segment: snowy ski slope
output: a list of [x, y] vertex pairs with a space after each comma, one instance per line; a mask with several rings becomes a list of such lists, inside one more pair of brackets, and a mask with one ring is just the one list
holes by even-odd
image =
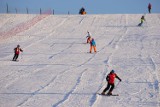
[[[159, 90], [160, 80], [160, 14], [145, 14], [146, 21], [142, 27], [137, 27], [138, 24], [142, 15], [138, 14], [132, 14], [86, 15], [82, 16], [78, 15], [43, 15], [1, 14], [0, 17], [0, 91], [0, 107], [160, 107], [160, 94]], [[106, 85], [105, 77], [113, 68], [122, 80], [122, 82], [114, 89], [113, 93], [121, 95], [119, 96], [110, 96], [112, 97], [101, 96], [95, 93], [101, 93]], [[87, 30], [91, 33], [96, 42], [98, 52], [90, 54], [89, 49], [90, 45], [86, 43]], [[13, 50], [17, 45], [18, 43], [24, 51], [19, 57], [19, 61], [15, 62], [11, 61], [14, 55]], [[119, 83], [117, 79], [115, 85]]]

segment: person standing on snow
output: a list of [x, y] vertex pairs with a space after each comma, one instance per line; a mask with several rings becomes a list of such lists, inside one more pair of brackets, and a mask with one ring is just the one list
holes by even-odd
[[148, 5], [148, 12], [151, 13], [151, 10], [152, 6], [150, 2]]
[[105, 88], [101, 94], [104, 95], [105, 95], [105, 93], [108, 89], [109, 91], [107, 94], [108, 95], [112, 95], [112, 92], [115, 86], [114, 84], [115, 78], [119, 79], [120, 82], [121, 80], [114, 71], [115, 70], [111, 70], [111, 72], [107, 75], [106, 80], [108, 83], [107, 87]]
[[18, 44], [16, 48], [14, 48], [14, 53], [15, 53], [12, 61], [17, 61], [17, 59], [20, 53], [20, 50], [22, 52], [24, 51], [20, 48], [20, 44], [19, 46]]
[[84, 7], [82, 7], [79, 12], [79, 14], [83, 15], [86, 14]]
[[138, 26], [142, 26], [142, 25], [145, 20], [144, 14], [141, 18], [141, 23], [138, 24]]
[[94, 52], [98, 52], [96, 50], [96, 43], [93, 37], [90, 42], [90, 53], [92, 53], [92, 47], [94, 50]]
[[90, 43], [91, 39], [91, 36], [89, 32], [86, 33], [89, 35], [86, 36], [87, 40], [87, 43]]

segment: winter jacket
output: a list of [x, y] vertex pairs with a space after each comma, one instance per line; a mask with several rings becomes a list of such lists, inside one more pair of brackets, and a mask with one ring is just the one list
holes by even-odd
[[90, 35], [89, 31], [86, 37], [87, 38], [91, 37], [91, 33]]
[[22, 53], [24, 51], [20, 48], [17, 47], [14, 49], [15, 53], [15, 54], [19, 54], [21, 50]]
[[148, 6], [148, 7], [150, 10], [152, 6], [151, 5], [150, 3]]
[[83, 14], [85, 11], [86, 10], [82, 7], [79, 12], [79, 14]]
[[93, 37], [90, 43], [91, 46], [96, 46], [95, 39], [94, 41]]
[[141, 18], [141, 22], [142, 24], [145, 20], [144, 16], [142, 16]]
[[116, 73], [109, 73], [106, 78], [106, 80], [107, 80], [109, 84], [114, 84], [115, 78], [119, 79], [121, 82], [121, 80], [117, 75]]

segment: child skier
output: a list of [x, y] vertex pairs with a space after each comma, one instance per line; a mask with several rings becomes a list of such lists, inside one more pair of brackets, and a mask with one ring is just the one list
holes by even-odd
[[87, 43], [90, 43], [91, 39], [91, 36], [89, 32], [86, 32], [89, 34], [85, 37], [87, 38]]
[[17, 59], [20, 53], [20, 50], [22, 52], [24, 51], [20, 48], [20, 44], [19, 46], [18, 44], [16, 48], [14, 48], [14, 53], [15, 53], [12, 61], [17, 61]]
[[144, 15], [141, 17], [141, 23], [138, 24], [138, 26], [142, 26], [142, 25], [145, 20]]
[[150, 2], [148, 5], [148, 12], [151, 13], [151, 10], [152, 6]]
[[105, 95], [105, 93], [109, 88], [109, 93], [108, 91], [107, 95], [112, 95], [112, 92], [115, 86], [114, 83], [115, 78], [119, 79], [120, 82], [121, 80], [114, 71], [115, 70], [111, 70], [111, 72], [107, 75], [106, 80], [108, 83], [107, 87], [105, 88], [101, 94], [104, 95]]
[[93, 37], [90, 42], [90, 53], [92, 53], [92, 47], [94, 50], [95, 53], [96, 51], [96, 43]]

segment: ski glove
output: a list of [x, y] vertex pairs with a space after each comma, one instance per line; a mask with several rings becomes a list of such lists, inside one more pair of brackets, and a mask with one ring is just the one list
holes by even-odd
[[120, 82], [123, 80], [119, 79]]

